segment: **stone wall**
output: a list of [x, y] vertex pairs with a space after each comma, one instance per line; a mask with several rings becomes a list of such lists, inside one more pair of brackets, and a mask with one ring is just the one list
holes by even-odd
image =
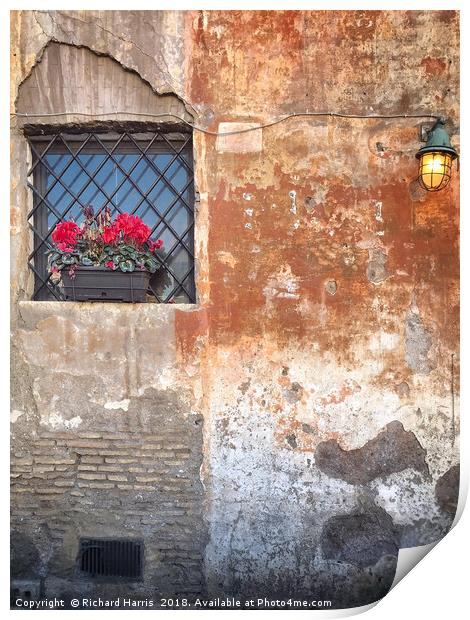
[[[143, 596], [151, 592], [156, 596], [190, 596], [203, 588], [202, 556], [207, 536], [202, 513], [203, 488], [199, 475], [202, 458], [202, 417], [194, 409], [197, 405], [186, 370], [178, 365], [174, 342], [174, 306], [139, 305], [135, 307], [103, 304], [97, 324], [94, 304], [63, 304], [59, 302], [21, 302], [13, 372], [25, 382], [17, 391], [23, 409], [13, 409], [14, 433], [12, 462], [13, 550], [13, 575], [18, 578], [46, 577], [46, 591], [49, 596], [73, 596], [78, 589], [87, 594]], [[145, 549], [144, 578], [140, 584], [83, 584], [77, 569], [79, 537], [144, 539]], [[26, 561], [25, 557], [33, 548], [35, 561]]]
[[[145, 578], [135, 596], [151, 592], [267, 597], [330, 598], [335, 607], [364, 604], [383, 596], [392, 582], [399, 547], [429, 543], [443, 536], [452, 523], [458, 489], [458, 169], [449, 188], [431, 195], [416, 183], [420, 118], [362, 119], [296, 117], [263, 130], [223, 138], [194, 131], [195, 171], [198, 197], [195, 230], [198, 305], [141, 306], [31, 302], [32, 281], [26, 263], [31, 240], [26, 222], [31, 198], [25, 186], [28, 153], [20, 119], [12, 117], [12, 248], [13, 354], [14, 554], [20, 575], [43, 575], [48, 594], [98, 588], [75, 580], [73, 568], [79, 535], [143, 536], [147, 548]], [[160, 109], [158, 95], [173, 96], [200, 128], [224, 132], [258, 125], [292, 112], [317, 111], [391, 115], [443, 114], [457, 149], [459, 122], [458, 13], [450, 11], [168, 12], [19, 11], [12, 14], [12, 112], [20, 103], [19, 92], [52, 47], [67, 46], [67, 54], [112, 64], [116, 80], [137, 80], [137, 92], [150, 92], [148, 110]], [[89, 96], [76, 101], [76, 110], [90, 110]]]

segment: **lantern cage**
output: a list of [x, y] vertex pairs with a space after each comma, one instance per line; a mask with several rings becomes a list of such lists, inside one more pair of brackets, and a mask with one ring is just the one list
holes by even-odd
[[447, 186], [451, 177], [452, 161], [458, 157], [458, 153], [452, 146], [447, 132], [444, 127], [445, 120], [440, 117], [429, 131], [426, 144], [415, 154], [419, 161], [419, 175], [418, 179], [420, 186], [426, 190], [432, 192], [441, 190]]
[[418, 178], [420, 186], [427, 191], [438, 191], [445, 188], [448, 184], [451, 178], [452, 158], [449, 154], [436, 151], [423, 154], [420, 158], [419, 167], [419, 176]]

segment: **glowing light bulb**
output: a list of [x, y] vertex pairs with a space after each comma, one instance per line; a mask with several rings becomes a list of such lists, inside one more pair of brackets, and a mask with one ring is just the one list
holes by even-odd
[[435, 191], [443, 188], [449, 183], [452, 161], [451, 155], [437, 152], [424, 153], [420, 160], [420, 179], [425, 188], [431, 191]]

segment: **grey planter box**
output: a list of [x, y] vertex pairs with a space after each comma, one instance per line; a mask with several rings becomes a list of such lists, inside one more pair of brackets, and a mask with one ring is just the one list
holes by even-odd
[[147, 301], [147, 293], [151, 272], [140, 270], [132, 272], [113, 271], [104, 267], [86, 267], [80, 266], [75, 272], [75, 278], [70, 278], [67, 269], [63, 270], [61, 274], [64, 287], [64, 293], [67, 301], [117, 301], [121, 302], [142, 303]]

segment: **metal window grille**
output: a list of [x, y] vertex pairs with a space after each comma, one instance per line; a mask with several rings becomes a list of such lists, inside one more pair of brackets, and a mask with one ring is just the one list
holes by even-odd
[[33, 191], [33, 207], [27, 218], [35, 240], [27, 262], [35, 275], [34, 300], [63, 299], [64, 295], [49, 279], [46, 251], [51, 248], [51, 235], [58, 222], [71, 219], [80, 224], [83, 220], [83, 207], [91, 204], [96, 214], [108, 205], [113, 215], [125, 212], [140, 216], [152, 231], [152, 238], [161, 238], [164, 242], [164, 255], [161, 268], [151, 278], [148, 291], [159, 303], [194, 303], [196, 299], [194, 276], [194, 180], [192, 154], [192, 135], [187, 133], [171, 133], [145, 130], [139, 133], [127, 131], [100, 133], [96, 131], [77, 134], [61, 132], [46, 136], [28, 135], [32, 156], [32, 165], [28, 173], [28, 187]]
[[114, 539], [81, 538], [79, 544], [78, 566], [80, 573], [92, 578], [118, 578], [130, 580], [137, 580], [142, 578], [143, 568], [143, 541], [138, 540]]

